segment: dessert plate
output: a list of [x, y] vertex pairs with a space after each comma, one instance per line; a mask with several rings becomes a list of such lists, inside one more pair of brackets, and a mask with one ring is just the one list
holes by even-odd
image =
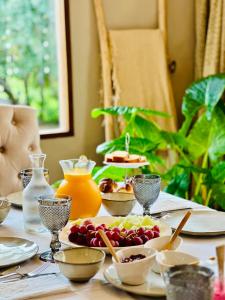
[[107, 281], [117, 288], [134, 294], [146, 296], [159, 297], [165, 296], [165, 285], [163, 280], [161, 276], [151, 271], [149, 273], [146, 281], [144, 284], [135, 286], [124, 284], [121, 282], [117, 274], [115, 267], [111, 264], [104, 272], [104, 276]]
[[17, 192], [9, 194], [6, 198], [8, 199], [8, 200], [13, 206], [18, 208], [22, 208], [23, 200], [22, 191]]
[[[68, 240], [68, 236], [71, 225], [69, 222], [66, 227], [63, 228], [59, 235], [60, 240], [62, 243], [71, 247], [78, 247], [80, 246], [76, 244], [71, 242]], [[108, 225], [112, 223], [116, 220], [117, 217], [107, 216], [97, 216], [99, 217], [91, 218], [87, 218], [90, 220], [95, 224], [97, 225], [104, 224]], [[159, 222], [157, 219], [157, 225], [159, 226], [160, 230], [160, 236], [164, 236], [169, 235], [172, 233], [170, 226], [163, 221], [160, 220]], [[96, 247], [96, 249], [99, 249], [105, 251], [105, 253], [109, 254], [108, 248], [106, 247]], [[114, 247], [115, 251], [126, 248], [127, 247]]]
[[[225, 234], [225, 212], [220, 212], [213, 210], [204, 210], [198, 209], [200, 210], [192, 210], [192, 214], [190, 218], [184, 227], [182, 231], [183, 234], [201, 236], [212, 236], [221, 235]], [[176, 229], [179, 223], [183, 217], [185, 213], [184, 211], [177, 212], [171, 213], [163, 217], [161, 220], [163, 220], [174, 229]]]
[[123, 168], [135, 168], [133, 169], [141, 167], [148, 165], [149, 165], [149, 162], [145, 161], [146, 162], [132, 163], [126, 163], [120, 162], [122, 163], [114, 162], [104, 162], [106, 161], [102, 162], [106, 165], [118, 167]]
[[37, 254], [39, 248], [38, 247], [34, 242], [24, 239], [13, 237], [0, 237], [0, 268], [2, 268], [21, 263], [31, 258]]

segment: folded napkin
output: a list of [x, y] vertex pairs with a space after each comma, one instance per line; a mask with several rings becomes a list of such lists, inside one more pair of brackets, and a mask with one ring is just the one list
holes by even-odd
[[65, 278], [60, 275], [48, 275], [34, 278], [24, 279], [8, 283], [0, 283], [0, 300], [22, 300], [29, 299], [37, 297], [50, 295], [55, 294], [59, 294], [65, 292], [72, 291], [71, 286], [65, 279]]

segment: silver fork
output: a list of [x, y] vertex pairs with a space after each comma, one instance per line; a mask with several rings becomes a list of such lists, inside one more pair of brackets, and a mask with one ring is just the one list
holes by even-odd
[[48, 266], [49, 268], [50, 263], [44, 263], [44, 264], [30, 272], [26, 273], [22, 273], [16, 272], [2, 276], [0, 278], [0, 283], [3, 283], [10, 282], [26, 278], [32, 278], [42, 276], [57, 274], [53, 272], [49, 273], [42, 273]]

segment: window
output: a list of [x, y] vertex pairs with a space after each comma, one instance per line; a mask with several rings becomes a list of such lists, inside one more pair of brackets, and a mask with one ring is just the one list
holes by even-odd
[[72, 109], [71, 72], [70, 67], [69, 20], [69, 15], [68, 0], [25, 0], [21, 1], [15, 0], [0, 0], [0, 103], [17, 104], [29, 105], [37, 109], [41, 134], [50, 134], [71, 135], [73, 130]]

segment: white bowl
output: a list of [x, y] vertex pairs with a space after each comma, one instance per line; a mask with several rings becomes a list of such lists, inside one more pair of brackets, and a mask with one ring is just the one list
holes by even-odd
[[8, 214], [11, 206], [11, 203], [7, 200], [4, 198], [0, 198], [0, 224], [4, 221]]
[[113, 263], [117, 272], [118, 276], [123, 283], [131, 285], [140, 285], [144, 283], [147, 277], [148, 273], [152, 266], [154, 262], [154, 258], [156, 253], [156, 251], [150, 248], [149, 248], [131, 247], [133, 248], [129, 248], [120, 250], [116, 253], [120, 261], [124, 258], [129, 257], [133, 255], [141, 254], [146, 256], [147, 257], [140, 260], [137, 260], [132, 262], [124, 263], [120, 262], [118, 264], [112, 256], [112, 259]]
[[85, 247], [79, 247], [77, 248], [69, 249], [62, 251], [60, 251], [54, 254], [54, 258], [59, 267], [60, 271], [68, 278], [73, 281], [84, 282], [82, 281], [87, 281], [97, 273], [101, 267], [104, 262], [105, 258], [105, 254], [103, 251], [96, 249]]
[[[163, 236], [161, 237], [155, 238], [145, 243], [144, 247], [147, 248], [151, 248], [155, 250], [157, 251], [155, 252], [160, 252], [167, 243], [168, 243], [171, 236]], [[183, 239], [182, 238], [178, 236], [172, 245], [171, 250], [177, 250], [181, 245], [183, 241]], [[154, 263], [152, 267], [152, 271], [153, 271], [156, 273], [160, 273], [160, 268], [157, 262], [156, 261], [156, 256], [154, 262]]]
[[102, 202], [105, 208], [111, 216], [127, 216], [132, 210], [136, 202], [136, 200], [134, 194], [132, 193], [115, 192], [113, 193], [102, 193]]
[[171, 267], [181, 265], [196, 265], [200, 262], [198, 258], [187, 253], [178, 251], [170, 250], [166, 250], [164, 251], [158, 252], [156, 255], [156, 260], [159, 265], [160, 269], [160, 272], [163, 273], [169, 269]]

